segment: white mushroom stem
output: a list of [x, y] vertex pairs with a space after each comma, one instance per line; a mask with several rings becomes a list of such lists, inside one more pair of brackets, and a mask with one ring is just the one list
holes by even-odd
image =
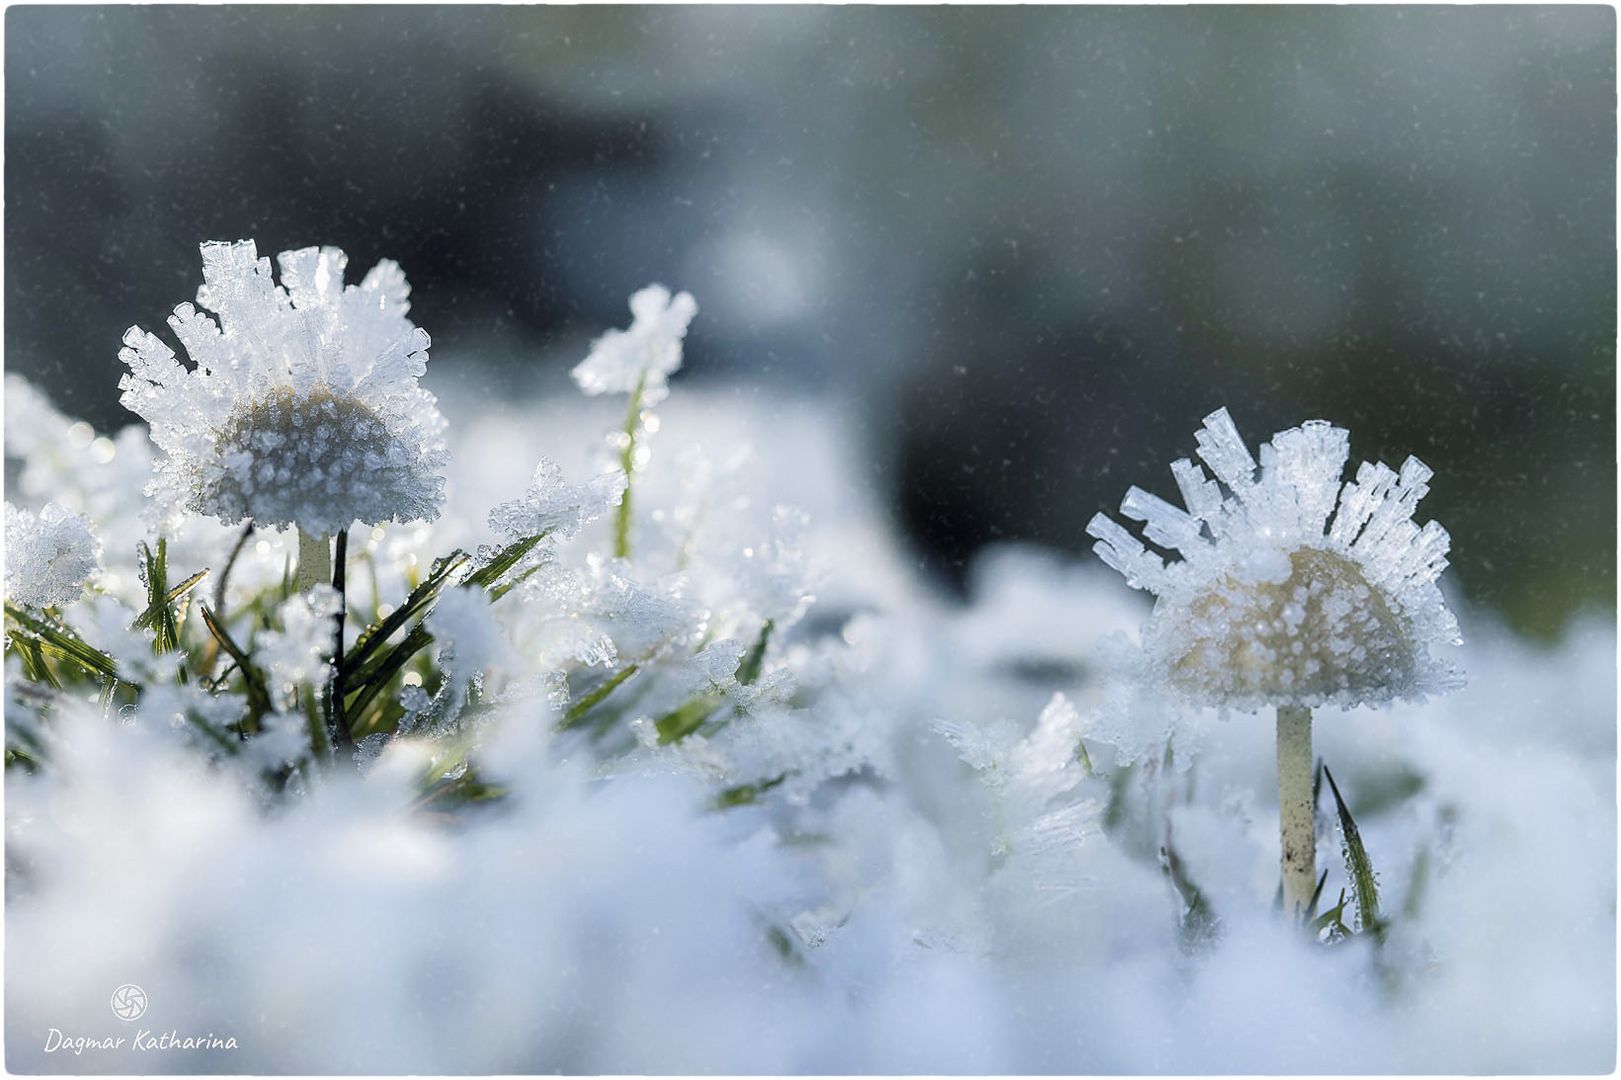
[[328, 536], [313, 537], [300, 527], [298, 533], [298, 558], [294, 587], [296, 591], [302, 592], [318, 584], [330, 584], [332, 577], [330, 542]]
[[1282, 850], [1281, 863], [1285, 911], [1297, 920], [1307, 910], [1316, 886], [1315, 845], [1315, 815], [1313, 799], [1313, 761], [1310, 708], [1280, 705], [1277, 709], [1277, 763]]

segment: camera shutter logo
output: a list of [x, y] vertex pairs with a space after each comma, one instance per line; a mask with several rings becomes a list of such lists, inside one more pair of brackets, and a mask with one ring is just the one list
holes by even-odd
[[148, 999], [144, 990], [135, 984], [125, 984], [118, 987], [112, 994], [110, 1003], [113, 1012], [120, 1020], [133, 1021], [144, 1015], [148, 1007]]

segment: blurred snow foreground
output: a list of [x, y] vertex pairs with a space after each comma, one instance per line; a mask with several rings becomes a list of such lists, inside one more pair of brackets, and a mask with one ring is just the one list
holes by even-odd
[[[1615, 1065], [1615, 632], [1608, 618], [1579, 621], [1554, 648], [1530, 646], [1462, 608], [1471, 684], [1447, 697], [1343, 714], [1319, 701], [1319, 743], [1356, 828], [1321, 794], [1315, 829], [1329, 871], [1314, 933], [1280, 917], [1270, 727], [1147, 683], [1131, 659], [1145, 610], [1108, 570], [1011, 545], [980, 557], [966, 604], [941, 599], [919, 582], [858, 477], [840, 418], [812, 406], [668, 390], [696, 304], [658, 289], [636, 295], [631, 329], [602, 337], [575, 376], [591, 399], [452, 408], [440, 511], [436, 404], [418, 387], [427, 338], [405, 320], [404, 279], [388, 271], [340, 292], [338, 252], [284, 255], [280, 286], [249, 245], [219, 249], [200, 303], [245, 280], [258, 290], [248, 317], [210, 329], [189, 305], [178, 318], [219, 366], [188, 374], [154, 337], [131, 346], [151, 388], [190, 378], [182, 403], [140, 391], [165, 457], [139, 426], [105, 437], [59, 413], [28, 383], [7, 379], [7, 840], [6, 1065], [20, 1072], [1599, 1072]], [[370, 492], [334, 492], [387, 526], [348, 526], [323, 503], [307, 521], [275, 485], [319, 455], [281, 436], [341, 418], [378, 355], [393, 383], [373, 434], [329, 445], [394, 461]], [[302, 374], [272, 367], [249, 337], [263, 327], [309, 345]], [[323, 544], [336, 558], [330, 583], [294, 586]], [[194, 408], [207, 378], [224, 379], [226, 420]], [[109, 1002], [133, 983], [146, 1010], [127, 1020]], [[1330, 857], [1364, 849], [1376, 880]]]

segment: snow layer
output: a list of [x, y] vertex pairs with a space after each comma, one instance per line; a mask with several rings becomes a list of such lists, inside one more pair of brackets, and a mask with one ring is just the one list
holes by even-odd
[[[492, 808], [448, 819], [412, 806], [436, 751], [416, 740], [396, 741], [360, 776], [334, 771], [301, 796], [267, 807], [234, 770], [200, 757], [181, 718], [203, 695], [148, 655], [141, 711], [114, 724], [88, 706], [43, 720], [11, 669], [6, 718], [51, 747], [52, 769], [8, 774], [7, 1064], [13, 1071], [610, 1072], [1603, 1072], [1615, 1065], [1615, 628], [1609, 616], [1575, 621], [1557, 646], [1531, 646], [1462, 607], [1475, 682], [1456, 694], [1356, 717], [1321, 708], [1317, 746], [1353, 803], [1393, 925], [1387, 942], [1322, 947], [1272, 917], [1278, 858], [1269, 724], [1121, 689], [1109, 640], [1140, 621], [1142, 604], [1106, 570], [1024, 546], [981, 555], [962, 604], [921, 587], [856, 474], [839, 418], [803, 402], [752, 411], [734, 394], [679, 394], [662, 408], [664, 449], [637, 478], [637, 564], [600, 557], [608, 521], [585, 521], [496, 609], [459, 587], [431, 626], [465, 689], [508, 644], [532, 664], [583, 663], [600, 672], [661, 650], [660, 679], [638, 689], [642, 720], [713, 693], [731, 722], [672, 746], [636, 742], [604, 769], [589, 738], [554, 735], [546, 697], [493, 693], [481, 763], [509, 795]], [[486, 510], [524, 490], [537, 457], [553, 455], [567, 476], [595, 476], [588, 449], [621, 419], [613, 403], [550, 402], [485, 412], [465, 430], [443, 519], [352, 538], [375, 557], [378, 580], [354, 576], [351, 612], [402, 597], [417, 553], [499, 541]], [[69, 1039], [128, 1034], [107, 998], [133, 981], [151, 1001], [138, 1027], [237, 1040], [215, 1051], [45, 1050], [53, 1027]], [[327, 649], [320, 594], [278, 614], [284, 637], [256, 641], [289, 673]], [[87, 604], [86, 638], [124, 657], [145, 647], [112, 596]], [[787, 622], [768, 677], [743, 685], [739, 660], [770, 617]], [[273, 580], [284, 549], [252, 538], [239, 570], [244, 580]], [[254, 753], [290, 760], [299, 733], [273, 713]], [[1207, 899], [1202, 925], [1167, 878], [1165, 850]], [[1347, 884], [1328, 817], [1320, 838], [1331, 897]], [[765, 581], [804, 582], [808, 566], [831, 567], [812, 590], [739, 585], [762, 562]], [[789, 776], [763, 797], [716, 809], [717, 792]], [[234, 541], [224, 530], [201, 545], [215, 566]]]

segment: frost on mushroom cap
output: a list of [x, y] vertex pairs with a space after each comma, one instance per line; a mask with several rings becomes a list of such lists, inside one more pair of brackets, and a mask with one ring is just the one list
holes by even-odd
[[122, 403], [149, 423], [153, 440], [165, 453], [152, 488], [188, 509], [233, 524], [250, 519], [263, 526], [296, 525], [313, 534], [333, 533], [358, 519], [369, 525], [434, 519], [443, 500], [444, 424], [433, 396], [418, 385], [427, 361], [428, 334], [407, 320], [409, 287], [398, 265], [379, 262], [358, 285], [343, 286], [345, 255], [335, 248], [307, 248], [279, 254], [280, 285], [252, 241], [202, 243], [203, 278], [196, 304], [215, 313], [217, 321], [187, 302], [167, 320], [195, 367], [186, 368], [157, 336], [132, 326], [119, 357], [131, 370], [121, 379]]
[[18, 508], [7, 502], [5, 506], [6, 597], [14, 602], [33, 607], [61, 606], [79, 598], [88, 579], [98, 568], [99, 545], [86, 518], [50, 502], [37, 513]]
[[1100, 558], [1158, 599], [1143, 635], [1149, 663], [1181, 693], [1195, 702], [1252, 711], [1266, 705], [1376, 705], [1453, 690], [1463, 682], [1457, 669], [1430, 654], [1433, 646], [1460, 643], [1458, 628], [1437, 587], [1451, 539], [1436, 521], [1417, 526], [1411, 519], [1433, 473], [1411, 456], [1397, 474], [1382, 464], [1361, 463], [1353, 480], [1340, 485], [1349, 450], [1348, 431], [1317, 420], [1277, 434], [1261, 447], [1258, 467], [1224, 407], [1207, 417], [1197, 437], [1198, 455], [1216, 478], [1186, 458], [1171, 465], [1186, 510], [1133, 486], [1120, 505], [1123, 517], [1143, 523], [1145, 538], [1183, 557], [1168, 564], [1107, 515], [1098, 514], [1087, 527]]

